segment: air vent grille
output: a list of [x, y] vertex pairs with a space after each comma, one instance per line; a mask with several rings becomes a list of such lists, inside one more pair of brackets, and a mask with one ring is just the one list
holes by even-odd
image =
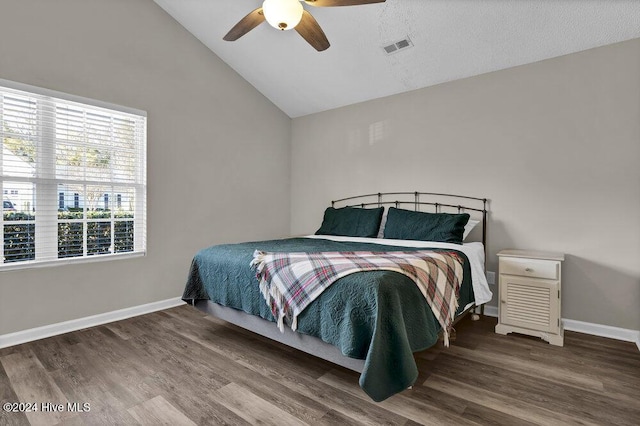
[[404, 39], [396, 43], [396, 45], [398, 48], [399, 49], [405, 48], [410, 46], [410, 42], [406, 39]]
[[414, 46], [411, 40], [408, 36], [403, 39], [390, 44], [386, 45], [382, 47], [387, 55], [396, 53], [400, 51], [408, 48]]
[[388, 54], [392, 53], [398, 50], [398, 49], [395, 44], [390, 44], [392, 45], [385, 46], [384, 49]]

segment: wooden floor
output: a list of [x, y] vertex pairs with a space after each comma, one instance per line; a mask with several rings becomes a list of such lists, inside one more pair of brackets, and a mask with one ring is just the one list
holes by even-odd
[[195, 424], [334, 425], [413, 425], [417, 424], [460, 425], [483, 424], [510, 426], [524, 424], [554, 425], [565, 424], [640, 425], [640, 353], [634, 344], [566, 332], [564, 348], [551, 346], [538, 339], [521, 336], [501, 336], [493, 333], [495, 318], [484, 318], [475, 323], [466, 318], [457, 325], [457, 339], [448, 350], [441, 345], [416, 355], [421, 374], [415, 387], [380, 403], [373, 402], [358, 388], [358, 374], [207, 317], [188, 305], [123, 321], [0, 350], [0, 402], [90, 403], [90, 412], [59, 412], [9, 413], [0, 411], [0, 425], [105, 424], [191, 425]]

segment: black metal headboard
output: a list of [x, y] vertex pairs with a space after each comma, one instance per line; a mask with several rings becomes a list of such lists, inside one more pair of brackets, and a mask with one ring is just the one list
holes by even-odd
[[372, 207], [380, 207], [390, 205], [400, 208], [407, 205], [413, 205], [415, 211], [420, 211], [420, 206], [433, 206], [435, 213], [455, 211], [459, 213], [466, 212], [472, 212], [481, 213], [482, 217], [482, 242], [484, 246], [486, 262], [487, 240], [487, 199], [474, 197], [450, 194], [421, 192], [387, 192], [354, 196], [331, 201], [332, 207], [336, 207], [337, 203], [341, 207], [359, 207], [363, 208]]

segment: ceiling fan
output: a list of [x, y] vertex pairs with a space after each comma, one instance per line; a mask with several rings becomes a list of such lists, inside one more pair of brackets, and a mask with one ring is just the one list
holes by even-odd
[[[265, 21], [277, 29], [284, 31], [294, 29], [312, 46], [318, 51], [326, 50], [330, 44], [325, 34], [313, 16], [302, 7], [301, 0], [264, 0], [262, 7], [255, 9], [239, 21], [222, 39], [229, 41], [235, 41]], [[351, 6], [385, 2], [387, 0], [303, 0], [306, 4], [317, 7]]]

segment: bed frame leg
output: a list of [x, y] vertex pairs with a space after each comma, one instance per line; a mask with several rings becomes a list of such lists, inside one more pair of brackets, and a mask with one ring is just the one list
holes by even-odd
[[[476, 312], [477, 308], [477, 307], [473, 309], [471, 316], [471, 320], [473, 321], [477, 321], [480, 319], [480, 315]], [[484, 305], [481, 305], [480, 308], [480, 314], [483, 315], [484, 315]]]

